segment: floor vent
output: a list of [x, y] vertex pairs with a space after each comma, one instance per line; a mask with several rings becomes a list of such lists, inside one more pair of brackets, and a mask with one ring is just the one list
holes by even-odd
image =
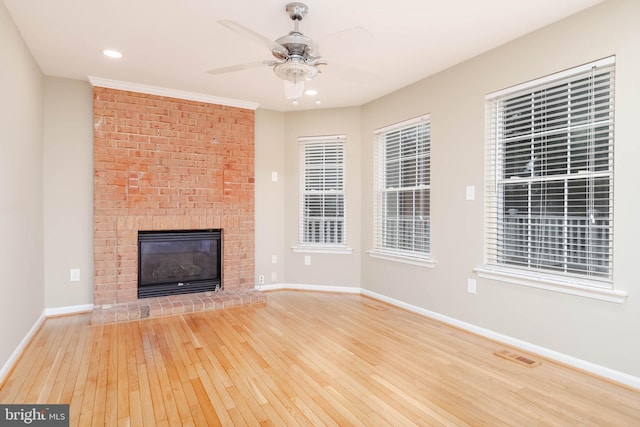
[[542, 364], [540, 362], [521, 355], [506, 350], [502, 350], [494, 353], [496, 355], [505, 359], [510, 360], [525, 366], [530, 367], [536, 367]]
[[364, 303], [365, 306], [381, 311], [385, 311], [389, 309], [387, 306], [382, 305], [378, 304]]

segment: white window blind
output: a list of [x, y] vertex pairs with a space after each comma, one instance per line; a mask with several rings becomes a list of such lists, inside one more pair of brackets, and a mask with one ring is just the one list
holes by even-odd
[[428, 259], [430, 251], [430, 125], [428, 115], [417, 118], [376, 131], [377, 146], [375, 156], [374, 243], [374, 252], [410, 258]]
[[299, 138], [300, 148], [301, 174], [301, 187], [299, 229], [299, 241], [300, 245], [323, 246], [346, 246], [345, 201], [345, 161], [344, 157], [345, 137], [340, 136]]
[[486, 265], [539, 274], [587, 279], [584, 284], [606, 288], [612, 288], [613, 232], [613, 179], [614, 59], [609, 58], [487, 96], [486, 189]]

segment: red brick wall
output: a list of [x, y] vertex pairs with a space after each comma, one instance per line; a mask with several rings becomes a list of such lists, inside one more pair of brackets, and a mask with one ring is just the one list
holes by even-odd
[[136, 301], [137, 297], [137, 230], [163, 230], [219, 228], [223, 230], [223, 284], [225, 291], [254, 288], [254, 111], [231, 107], [105, 88], [94, 87], [94, 248], [95, 276], [94, 304], [99, 305]]

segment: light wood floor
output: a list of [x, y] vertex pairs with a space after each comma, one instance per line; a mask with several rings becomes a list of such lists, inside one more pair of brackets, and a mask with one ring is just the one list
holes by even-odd
[[542, 364], [534, 369], [493, 355], [505, 346], [358, 295], [278, 291], [267, 294], [267, 303], [212, 311], [90, 327], [90, 314], [47, 319], [0, 391], [0, 403], [69, 403], [71, 425], [173, 426], [246, 425], [294, 426], [299, 425], [349, 425], [394, 426], [407, 425], [500, 426], [566, 425], [623, 426], [640, 425], [640, 393], [541, 359]]

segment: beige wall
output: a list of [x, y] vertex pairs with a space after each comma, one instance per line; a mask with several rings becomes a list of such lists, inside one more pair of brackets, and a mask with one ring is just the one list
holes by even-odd
[[[363, 136], [371, 135], [376, 128], [424, 113], [431, 113], [432, 133], [432, 255], [436, 262], [434, 269], [412, 267], [362, 256], [363, 288], [536, 345], [640, 377], [640, 340], [635, 339], [640, 329], [640, 282], [637, 278], [638, 246], [640, 235], [636, 213], [640, 204], [637, 170], [640, 159], [638, 139], [634, 128], [640, 116], [640, 95], [637, 80], [640, 75], [640, 2], [630, 1], [610, 1], [496, 49], [367, 105], [363, 107]], [[472, 269], [483, 264], [483, 185], [484, 97], [487, 93], [608, 56], [617, 55], [616, 81], [614, 273], [616, 289], [628, 291], [629, 296], [624, 305], [477, 278]], [[363, 230], [371, 230], [372, 182], [372, 145], [364, 143], [362, 152], [363, 178]], [[475, 201], [465, 201], [465, 188], [474, 184], [477, 196]], [[477, 295], [467, 293], [467, 278], [477, 279]], [[372, 242], [369, 233], [363, 233], [363, 249], [371, 248]]]
[[[362, 107], [289, 113], [256, 111], [256, 275], [265, 274], [265, 284], [271, 283], [271, 272], [276, 272], [278, 283], [358, 287], [556, 351], [639, 377], [640, 341], [635, 338], [640, 328], [640, 283], [635, 272], [640, 234], [636, 216], [640, 192], [634, 172], [640, 160], [640, 149], [634, 129], [640, 113], [640, 85], [635, 81], [640, 74], [640, 2], [613, 0], [531, 34]], [[630, 293], [623, 305], [480, 279], [471, 270], [483, 263], [483, 205], [484, 94], [613, 54], [617, 55], [616, 85], [615, 286]], [[42, 78], [0, 3], [0, 50], [11, 59], [0, 63], [0, 93], [14, 102], [0, 105], [0, 171], [0, 263], [11, 279], [0, 284], [0, 321], [11, 319], [11, 328], [0, 326], [0, 360], [1, 365], [45, 307], [60, 307], [90, 303], [93, 284], [87, 282], [93, 241], [83, 222], [93, 209], [87, 169], [92, 163], [91, 153], [82, 141], [92, 124], [90, 107], [83, 107], [89, 91], [86, 83], [47, 78], [43, 89]], [[432, 127], [432, 245], [436, 268], [429, 269], [370, 258], [365, 252], [372, 247], [372, 165], [373, 129], [430, 112]], [[347, 133], [347, 191], [348, 241], [354, 255], [311, 254], [312, 266], [303, 266], [304, 255], [290, 251], [297, 241], [298, 189], [298, 136]], [[51, 241], [65, 235], [73, 253], [65, 257]], [[68, 283], [68, 268], [82, 268], [82, 282], [75, 284]], [[478, 294], [472, 295], [466, 291], [467, 278], [478, 278]], [[18, 241], [16, 224], [31, 231], [26, 242]], [[476, 201], [465, 201], [465, 186], [476, 186]], [[57, 118], [69, 120], [71, 129], [55, 128]], [[41, 111], [44, 90], [46, 129], [43, 136]], [[43, 264], [46, 271], [46, 306], [43, 286]], [[41, 139], [45, 140], [44, 175]], [[273, 171], [278, 172], [279, 181], [270, 181]], [[271, 255], [277, 255], [278, 264], [271, 264]], [[66, 157], [58, 147], [71, 151]], [[74, 136], [65, 142], [64, 132]], [[70, 214], [78, 221], [66, 220]]]
[[[286, 262], [288, 252], [284, 242], [285, 228], [285, 159], [284, 113], [258, 109], [255, 118], [255, 263], [256, 285], [260, 275], [264, 275], [264, 284], [269, 285], [282, 282], [285, 276]], [[277, 181], [271, 180], [274, 172], [277, 176]], [[272, 256], [276, 256], [276, 263], [272, 263]]]
[[[362, 145], [360, 108], [342, 108], [340, 109], [295, 112], [286, 114], [284, 139], [285, 175], [285, 221], [286, 227], [284, 235], [286, 271], [283, 282], [297, 285], [301, 284], [346, 287], [359, 287], [360, 283], [361, 199], [361, 149]], [[346, 186], [347, 246], [354, 251], [350, 254], [299, 253], [291, 250], [298, 243], [299, 191], [299, 166], [300, 162], [298, 138], [305, 136], [340, 135], [346, 135], [345, 158]], [[311, 256], [311, 265], [304, 265], [305, 256]]]
[[[45, 78], [44, 142], [44, 240], [45, 306], [49, 308], [93, 304], [93, 159], [93, 115], [92, 111], [93, 95], [92, 88], [88, 82], [50, 77]], [[70, 282], [70, 272], [72, 268], [80, 269], [80, 282]]]
[[43, 175], [42, 171], [43, 155], [42, 141], [43, 137], [43, 76], [16, 29], [4, 4], [0, 2], [0, 203], [0, 271], [2, 275], [0, 282], [0, 371], [43, 312], [44, 304], [43, 263]]

